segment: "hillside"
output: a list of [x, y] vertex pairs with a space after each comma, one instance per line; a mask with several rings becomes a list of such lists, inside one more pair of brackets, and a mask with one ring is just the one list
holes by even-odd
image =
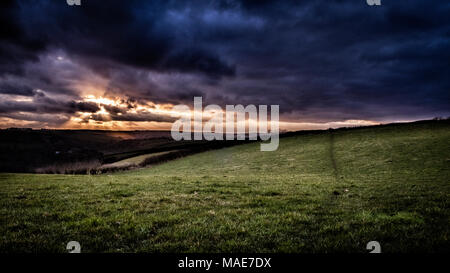
[[281, 139], [277, 152], [260, 152], [258, 142], [196, 154], [148, 168], [109, 175], [62, 175], [0, 174], [0, 252], [64, 252], [68, 241], [75, 240], [81, 243], [83, 252], [365, 252], [368, 241], [379, 241], [384, 252], [446, 252], [450, 251], [449, 234], [450, 212], [450, 126], [448, 121], [429, 122], [340, 130], [333, 130], [295, 135]]

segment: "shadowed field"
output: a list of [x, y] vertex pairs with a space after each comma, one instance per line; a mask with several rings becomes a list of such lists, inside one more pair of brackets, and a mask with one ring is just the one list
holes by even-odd
[[450, 207], [450, 127], [448, 121], [396, 125], [342, 130], [333, 130], [282, 138], [277, 152], [259, 152], [259, 142], [200, 153], [148, 168], [106, 175], [64, 175], [0, 174], [0, 252], [66, 252], [65, 247], [68, 241], [79, 241], [83, 252], [366, 252], [365, 247], [368, 241], [379, 240], [383, 252], [448, 252], [450, 248], [449, 237]]

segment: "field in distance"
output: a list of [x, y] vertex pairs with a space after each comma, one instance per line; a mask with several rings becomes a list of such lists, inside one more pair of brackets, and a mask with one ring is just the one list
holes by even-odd
[[143, 169], [99, 175], [70, 175], [0, 174], [0, 252], [65, 252], [68, 241], [80, 241], [82, 252], [298, 252], [306, 253], [343, 252], [367, 252], [366, 245], [369, 241], [379, 241], [383, 252], [450, 252], [449, 236], [450, 208], [450, 126], [449, 121], [431, 121], [427, 122], [330, 131], [282, 137], [278, 151], [261, 153], [258, 142], [200, 153]]

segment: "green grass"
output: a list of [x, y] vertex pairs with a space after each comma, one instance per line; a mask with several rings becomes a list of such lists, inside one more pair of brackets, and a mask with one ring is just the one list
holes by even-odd
[[166, 154], [170, 152], [175, 152], [173, 151], [169, 151], [167, 152], [163, 152], [147, 154], [137, 156], [125, 159], [112, 163], [103, 165], [102, 167], [108, 168], [115, 167], [122, 167], [136, 165], [136, 166], [144, 162], [146, 159]]
[[145, 169], [99, 176], [62, 175], [0, 174], [0, 252], [66, 252], [65, 247], [70, 240], [80, 241], [83, 252], [335, 252], [367, 252], [365, 248], [368, 241], [380, 241], [383, 252], [446, 252], [450, 251], [449, 236], [450, 212], [450, 128], [448, 123], [431, 122], [427, 123], [322, 132], [318, 134], [282, 138], [277, 152], [260, 152], [258, 142], [194, 155]]

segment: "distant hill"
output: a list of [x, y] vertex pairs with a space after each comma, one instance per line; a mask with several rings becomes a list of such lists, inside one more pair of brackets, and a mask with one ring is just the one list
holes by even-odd
[[[173, 141], [170, 135], [170, 131], [113, 131], [91, 130], [35, 130], [27, 128], [11, 128], [0, 130], [0, 172], [35, 172], [39, 169], [45, 172], [70, 173], [85, 173], [91, 169], [97, 168], [104, 164], [109, 164], [129, 158], [148, 154], [172, 151], [185, 151], [174, 155], [166, 155], [160, 160], [168, 160], [189, 154], [245, 143], [241, 141], [230, 142], [226, 141], [209, 142], [205, 141]], [[437, 126], [448, 126], [450, 120], [429, 120], [411, 123], [378, 125], [366, 127], [339, 128], [332, 131], [357, 130], [371, 128], [395, 127], [400, 129], [418, 125]], [[283, 133], [281, 137], [317, 134], [323, 134], [326, 130], [288, 132]], [[71, 170], [73, 164], [77, 165], [76, 170]], [[159, 158], [153, 158], [152, 162], [158, 162]]]
[[0, 171], [19, 172], [32, 172], [35, 168], [55, 163], [60, 163], [99, 160], [97, 161], [102, 161], [105, 155], [153, 147], [155, 143], [159, 143], [171, 141], [170, 136], [170, 132], [162, 131], [111, 131], [89, 130], [36, 130], [15, 128], [0, 130]]

